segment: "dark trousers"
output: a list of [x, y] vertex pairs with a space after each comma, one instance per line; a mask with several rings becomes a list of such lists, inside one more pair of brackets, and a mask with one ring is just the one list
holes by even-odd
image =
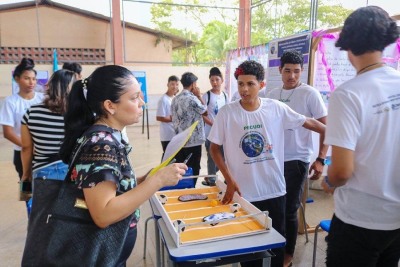
[[[176, 162], [180, 163], [184, 161], [188, 156], [191, 152], [193, 154], [187, 163], [187, 166], [191, 167], [193, 170], [193, 175], [199, 175], [200, 171], [200, 164], [202, 153], [202, 145], [198, 145], [200, 146], [189, 147], [185, 147], [180, 150], [176, 156], [175, 155]], [[197, 181], [197, 179], [196, 178], [195, 181], [195, 185]]]
[[343, 267], [357, 266], [368, 267], [397, 267], [400, 259], [400, 229], [388, 231], [380, 230], [372, 230], [345, 223], [334, 215], [332, 220], [328, 237], [328, 242], [326, 264], [327, 267], [334, 267], [338, 266]]
[[[15, 165], [15, 170], [17, 171], [19, 178], [20, 181], [21, 179], [23, 174], [23, 170], [21, 156], [21, 151], [14, 150], [13, 161], [14, 167]], [[28, 219], [30, 214], [28, 205], [29, 206], [28, 202], [30, 201], [26, 201], [25, 200], [27, 209], [28, 215]]]
[[[205, 142], [205, 146], [207, 153], [207, 174], [210, 175], [215, 175], [219, 170], [217, 166], [211, 156], [210, 149], [211, 142], [207, 139]], [[214, 183], [215, 183], [216, 179], [217, 178], [208, 178], [208, 181]], [[220, 150], [223, 157], [224, 157], [223, 145], [222, 147], [221, 145]]]
[[126, 262], [131, 254], [133, 250], [136, 241], [137, 235], [137, 228], [136, 226], [134, 227], [129, 229], [125, 243], [122, 251], [117, 264], [116, 263], [116, 267], [124, 267], [126, 266]]
[[286, 243], [285, 252], [288, 254], [293, 255], [295, 250], [296, 243], [298, 231], [298, 219], [297, 212], [300, 206], [302, 196], [304, 189], [304, 182], [307, 178], [308, 174], [309, 163], [297, 160], [289, 161], [284, 163], [284, 173], [286, 184], [286, 217], [286, 230], [285, 228], [286, 236]]
[[[253, 205], [262, 211], [269, 211], [269, 216], [272, 220], [272, 225], [274, 229], [278, 231], [281, 235], [285, 236], [285, 196], [275, 198], [256, 202], [252, 202]], [[276, 249], [272, 249], [272, 251], [276, 256], [271, 258], [271, 267], [282, 267], [283, 265], [284, 252], [284, 248], [280, 248]], [[241, 262], [242, 267], [262, 267], [262, 259], [258, 260], [245, 262]]]
[[13, 161], [13, 163], [18, 174], [19, 176], [20, 181], [21, 179], [23, 174], [23, 170], [21, 156], [21, 151], [14, 150]]

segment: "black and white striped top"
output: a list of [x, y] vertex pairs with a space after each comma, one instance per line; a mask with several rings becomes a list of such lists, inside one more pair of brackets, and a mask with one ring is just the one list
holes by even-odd
[[52, 112], [42, 104], [38, 104], [30, 107], [23, 117], [21, 123], [28, 126], [33, 142], [34, 147], [32, 169], [34, 171], [47, 166], [61, 159], [58, 155], [62, 141], [64, 137], [64, 119], [62, 115]]

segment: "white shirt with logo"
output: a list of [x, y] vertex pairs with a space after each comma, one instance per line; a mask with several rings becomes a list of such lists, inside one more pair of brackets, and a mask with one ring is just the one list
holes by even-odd
[[213, 143], [224, 146], [225, 161], [233, 177], [239, 186], [243, 197], [251, 202], [264, 200], [278, 197], [286, 194], [284, 174], [284, 131], [288, 129], [295, 129], [300, 127], [304, 124], [306, 117], [295, 112], [286, 105], [275, 100], [262, 98], [260, 107], [256, 110], [251, 112], [243, 109], [239, 101], [233, 102], [222, 107], [215, 119], [208, 138]]

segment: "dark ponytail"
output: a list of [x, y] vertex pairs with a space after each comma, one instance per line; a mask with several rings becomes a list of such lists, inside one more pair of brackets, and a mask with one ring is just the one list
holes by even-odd
[[67, 111], [64, 117], [64, 123], [65, 137], [60, 149], [60, 156], [64, 163], [69, 163], [70, 156], [78, 138], [88, 129], [90, 125], [94, 124], [95, 120], [95, 116], [89, 107], [86, 101], [84, 94], [84, 83], [82, 83], [87, 79], [77, 81], [73, 84], [72, 88], [68, 96], [67, 105]]
[[[98, 120], [102, 118], [106, 118], [107, 114], [103, 107], [104, 101], [109, 100], [115, 103], [119, 102], [120, 96], [125, 93], [132, 81], [133, 75], [129, 70], [121, 66], [113, 65], [98, 67], [88, 78], [75, 82], [68, 97], [67, 107], [67, 111], [64, 117], [65, 127], [65, 137], [60, 149], [60, 155], [63, 162], [68, 163], [72, 152], [76, 144], [77, 139], [91, 126]], [[86, 97], [84, 92], [86, 90]]]

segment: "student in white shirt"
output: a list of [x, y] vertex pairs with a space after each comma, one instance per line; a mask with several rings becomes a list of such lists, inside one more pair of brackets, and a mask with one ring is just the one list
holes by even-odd
[[399, 161], [400, 157], [400, 73], [382, 62], [384, 48], [399, 39], [399, 29], [395, 21], [382, 8], [375, 6], [367, 6], [356, 10], [346, 19], [338, 40], [336, 46], [347, 52], [349, 60], [357, 72], [355, 77], [339, 86], [330, 97], [325, 143], [332, 146], [332, 163], [328, 170], [328, 183], [336, 188], [334, 192], [335, 209], [329, 232], [326, 262], [327, 266], [371, 266], [398, 267], [400, 256], [400, 167]]
[[167, 88], [167, 92], [161, 96], [158, 102], [156, 114], [156, 120], [161, 122], [160, 125], [160, 137], [163, 153], [164, 154], [167, 147], [170, 141], [175, 135], [175, 131], [172, 122], [171, 109], [171, 105], [173, 97], [179, 92], [179, 77], [173, 75], [168, 78]]
[[[302, 127], [321, 133], [325, 131], [325, 126], [316, 120], [294, 112], [290, 107], [276, 100], [258, 97], [258, 91], [264, 87], [264, 67], [256, 61], [249, 60], [240, 64], [234, 73], [238, 83], [238, 89], [242, 99], [226, 105], [221, 109], [216, 117], [208, 138], [211, 143], [211, 155], [224, 177], [227, 184], [227, 188], [222, 203], [229, 203], [232, 199], [235, 191], [262, 211], [268, 210], [271, 218], [273, 227], [284, 236], [285, 232], [285, 182], [283, 170], [284, 166], [284, 130]], [[283, 267], [283, 260], [284, 248], [273, 250], [276, 255], [272, 260], [272, 266]], [[241, 262], [241, 266], [262, 266], [262, 261]], [[225, 160], [220, 150], [220, 146], [224, 146]]]
[[[205, 124], [205, 137], [207, 138], [214, 121], [215, 117], [218, 113], [219, 109], [226, 104], [230, 102], [229, 101], [227, 94], [222, 90], [223, 78], [221, 71], [216, 66], [210, 69], [209, 79], [212, 89], [206, 92], [202, 97], [207, 106], [207, 116], [202, 116]], [[207, 153], [207, 167], [208, 175], [215, 175], [218, 170], [216, 165], [213, 160], [209, 151], [210, 143], [206, 138], [205, 145]], [[202, 184], [207, 186], [211, 186], [215, 185], [216, 178], [212, 177], [206, 177], [202, 183]], [[223, 148], [221, 148], [222, 154], [223, 152]]]
[[27, 58], [23, 58], [20, 63], [15, 69], [13, 73], [14, 78], [19, 87], [19, 92], [5, 98], [0, 110], [0, 124], [3, 128], [3, 134], [5, 138], [14, 144], [14, 155], [13, 162], [20, 180], [23, 174], [23, 170], [21, 158], [21, 121], [24, 114], [32, 105], [40, 103], [43, 101], [44, 97], [43, 93], [35, 92], [35, 87], [37, 82], [36, 77], [36, 71], [34, 68], [34, 63], [32, 59]]
[[[320, 135], [320, 142], [318, 157], [316, 161], [312, 164], [309, 171], [310, 162], [313, 151], [312, 133], [303, 127], [295, 130], [286, 130], [284, 134], [285, 142], [284, 161], [284, 172], [286, 184], [286, 236], [285, 259], [285, 266], [289, 266], [292, 261], [295, 250], [298, 228], [298, 218], [297, 213], [303, 193], [305, 179], [307, 179], [309, 172], [314, 174], [310, 179], [318, 179], [322, 172], [328, 147], [323, 144], [324, 139], [324, 135]], [[266, 98], [276, 99], [287, 105], [295, 111], [305, 116], [314, 118], [326, 125], [327, 110], [320, 94], [318, 90], [308, 85], [301, 82], [300, 79], [303, 69], [303, 55], [299, 52], [295, 50], [288, 50], [283, 53], [280, 59], [280, 65], [279, 70], [281, 74], [283, 85], [279, 88], [272, 89], [266, 93]]]

